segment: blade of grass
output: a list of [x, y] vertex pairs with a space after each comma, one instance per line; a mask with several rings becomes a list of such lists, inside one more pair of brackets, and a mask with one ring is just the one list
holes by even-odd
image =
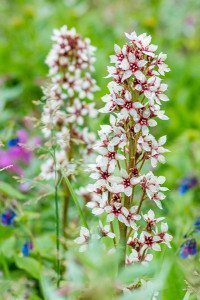
[[66, 183], [71, 195], [74, 202], [76, 206], [80, 216], [82, 220], [83, 224], [87, 229], [88, 227], [88, 226], [87, 222], [85, 218], [82, 210], [77, 197], [71, 184], [68, 178], [63, 175], [63, 177]]
[[[58, 189], [58, 184], [59, 184], [57, 168], [56, 153], [56, 146], [52, 146], [52, 154], [50, 149], [50, 155], [52, 156], [54, 163], [54, 177], [55, 175], [54, 182], [54, 201], [55, 205], [56, 229], [56, 262], [57, 280], [57, 288], [61, 287], [60, 286], [61, 274], [60, 255], [60, 227], [59, 212], [59, 208]], [[54, 133], [53, 131], [51, 132], [52, 136], [52, 141], [54, 138]]]

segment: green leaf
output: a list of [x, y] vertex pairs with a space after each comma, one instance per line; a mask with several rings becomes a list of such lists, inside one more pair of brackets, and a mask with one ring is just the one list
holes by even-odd
[[12, 100], [15, 98], [19, 97], [22, 91], [22, 86], [18, 85], [16, 86], [2, 89], [0, 93], [1, 99], [5, 101]]
[[7, 239], [13, 235], [13, 232], [14, 228], [6, 226], [0, 225], [0, 242], [1, 240], [5, 240]]
[[34, 258], [28, 257], [16, 257], [15, 262], [17, 266], [21, 269], [25, 271], [34, 278], [36, 279], [40, 279], [40, 276], [42, 267], [40, 263], [36, 260]]
[[162, 298], [164, 300], [176, 300], [183, 299], [185, 293], [184, 290], [185, 286], [184, 277], [183, 273], [179, 266], [177, 262], [173, 262], [175, 263], [173, 264], [166, 279], [165, 287], [163, 291]]
[[0, 295], [4, 295], [2, 294], [7, 291], [10, 287], [10, 281], [3, 279], [5, 280], [1, 279], [0, 280]]
[[14, 237], [9, 237], [11, 238], [4, 240], [6, 241], [1, 242], [0, 247], [0, 253], [2, 253], [6, 258], [10, 258], [14, 257], [14, 256], [16, 253], [16, 248], [15, 250], [16, 242]]
[[36, 252], [39, 252], [40, 256], [44, 257], [48, 259], [55, 259], [54, 250], [55, 246], [55, 242], [53, 238], [51, 236], [47, 236], [43, 235], [42, 236], [35, 238], [34, 243], [34, 248]]
[[87, 229], [88, 227], [88, 225], [86, 220], [84, 214], [80, 205], [77, 197], [70, 182], [68, 178], [63, 175], [63, 177], [66, 183], [72, 197], [73, 201], [74, 201], [79, 213], [81, 219], [82, 219], [83, 224]]
[[4, 193], [4, 194], [9, 196], [15, 198], [22, 200], [25, 200], [26, 199], [25, 195], [24, 195], [16, 189], [14, 188], [9, 184], [5, 182], [0, 181], [0, 192]]

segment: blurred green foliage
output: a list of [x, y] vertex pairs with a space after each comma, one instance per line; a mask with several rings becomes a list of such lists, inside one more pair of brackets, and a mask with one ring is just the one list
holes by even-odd
[[172, 71], [168, 76], [170, 102], [166, 104], [166, 109], [171, 119], [171, 124], [165, 128], [172, 139], [188, 128], [194, 128], [199, 129], [199, 92], [200, 84], [198, 79], [199, 51], [200, 47], [199, 32], [199, 1], [195, 0], [141, 0], [137, 1], [123, 0], [113, 0], [109, 1], [103, 0], [60, 0], [56, 1], [38, 0], [23, 1], [17, 0], [1, 0], [0, 15], [1, 24], [0, 35], [0, 55], [1, 59], [0, 72], [0, 79], [2, 84], [1, 97], [1, 107], [6, 100], [6, 105], [12, 113], [13, 106], [18, 109], [18, 113], [15, 117], [16, 119], [29, 113], [34, 107], [31, 100], [41, 97], [40, 87], [44, 82], [47, 71], [44, 61], [51, 44], [50, 38], [53, 28], [59, 27], [66, 23], [70, 27], [75, 27], [84, 36], [90, 37], [93, 44], [97, 47], [96, 78], [101, 90], [96, 96], [96, 101], [100, 107], [100, 97], [107, 92], [107, 81], [103, 78], [106, 74], [106, 67], [109, 62], [109, 56], [113, 51], [113, 43], [123, 44], [124, 40], [123, 32], [135, 30], [140, 33], [147, 32], [152, 35], [153, 42], [159, 45], [159, 50], [168, 53], [168, 62]]
[[[171, 151], [167, 156], [167, 164], [159, 168], [158, 173], [167, 176], [168, 185], [171, 190], [168, 194], [163, 214], [167, 214], [167, 219], [174, 237], [173, 248], [167, 251], [165, 258], [168, 263], [168, 267], [163, 267], [163, 294], [160, 299], [173, 300], [184, 298], [186, 285], [184, 279], [187, 279], [191, 289], [198, 295], [199, 275], [194, 278], [193, 270], [199, 271], [199, 258], [184, 264], [178, 258], [178, 250], [183, 240], [183, 234], [188, 231], [198, 213], [200, 196], [198, 188], [181, 197], [176, 190], [181, 178], [191, 173], [199, 176], [200, 160], [199, 142], [200, 138], [200, 94], [199, 67], [200, 59], [199, 55], [200, 45], [200, 2], [196, 0], [56, 0], [1, 0], [0, 11], [0, 106], [1, 116], [0, 120], [1, 138], [5, 141], [12, 136], [17, 129], [23, 126], [23, 119], [26, 115], [39, 117], [40, 113], [32, 101], [41, 97], [41, 85], [45, 84], [47, 69], [44, 60], [51, 46], [50, 37], [53, 29], [65, 24], [69, 27], [74, 27], [84, 36], [88, 36], [97, 48], [97, 56], [95, 77], [101, 89], [96, 95], [95, 99], [97, 106], [101, 107], [101, 96], [107, 92], [106, 68], [109, 63], [109, 55], [113, 53], [113, 43], [123, 44], [125, 39], [123, 33], [135, 30], [139, 33], [146, 32], [152, 35], [152, 42], [159, 45], [159, 50], [168, 54], [168, 61], [171, 71], [167, 76], [166, 80], [169, 85], [168, 97], [172, 100], [164, 105], [167, 114], [170, 118], [170, 122], [162, 122], [156, 131], [157, 136], [168, 134], [168, 145]], [[51, 189], [45, 186], [41, 189], [51, 191], [42, 201], [37, 194], [34, 182], [30, 195], [21, 195], [14, 185], [11, 176], [3, 183], [7, 175], [1, 174], [0, 194], [2, 207], [8, 202], [18, 198], [17, 209], [21, 219], [17, 220], [17, 226], [30, 228], [37, 235], [34, 239], [34, 250], [31, 258], [19, 258], [20, 246], [16, 240], [21, 236], [15, 233], [15, 241], [12, 228], [0, 227], [0, 264], [7, 279], [0, 279], [0, 299], [24, 299], [26, 294], [31, 300], [46, 299], [55, 299], [55, 295], [48, 281], [55, 278], [55, 273], [47, 271], [55, 265], [54, 232], [54, 218]], [[86, 259], [77, 258], [79, 263], [71, 261], [70, 271], [74, 281], [80, 275], [80, 282], [85, 280], [81, 272], [82, 268], [86, 270], [89, 279], [106, 286], [105, 290], [101, 291], [105, 300], [110, 287], [98, 275], [103, 274], [106, 279], [106, 265], [100, 263], [94, 268], [93, 253]], [[32, 174], [37, 175], [38, 163], [34, 163], [29, 172], [28, 177]], [[76, 227], [74, 223], [69, 230], [72, 237], [77, 235]], [[150, 299], [147, 294], [136, 295], [137, 299]], [[96, 298], [90, 298], [90, 289], [84, 299], [99, 299], [99, 289]], [[97, 121], [96, 128], [106, 120], [102, 117]], [[15, 283], [16, 279], [23, 288], [19, 289]], [[156, 273], [159, 278], [159, 259]], [[32, 212], [42, 211], [42, 216]], [[127, 278], [131, 273], [126, 273], [123, 278]], [[99, 257], [99, 261], [109, 262], [103, 257], [101, 261]], [[125, 296], [121, 299], [133, 299]], [[188, 299], [196, 299], [194, 295]], [[72, 208], [71, 215], [75, 214]], [[48, 280], [44, 277], [48, 274]]]

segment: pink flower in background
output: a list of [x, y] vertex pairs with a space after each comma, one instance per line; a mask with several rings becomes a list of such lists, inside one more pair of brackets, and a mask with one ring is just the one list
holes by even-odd
[[33, 150], [31, 150], [27, 148], [27, 144], [30, 144], [29, 148], [33, 148], [30, 146], [40, 145], [41, 141], [39, 137], [32, 138], [34, 139], [29, 139], [29, 135], [25, 129], [20, 129], [22, 130], [17, 131], [16, 137], [7, 141], [8, 150], [0, 150], [0, 169], [5, 168], [8, 166], [11, 166], [8, 170], [21, 176], [24, 174], [23, 165], [28, 165], [33, 157]]
[[24, 146], [28, 141], [28, 133], [23, 129], [17, 132], [18, 143], [16, 143], [16, 145], [9, 146], [9, 143], [11, 140], [8, 142], [9, 149], [7, 151], [12, 160], [20, 160], [27, 164], [29, 163], [32, 157], [32, 155], [31, 151], [27, 150]]

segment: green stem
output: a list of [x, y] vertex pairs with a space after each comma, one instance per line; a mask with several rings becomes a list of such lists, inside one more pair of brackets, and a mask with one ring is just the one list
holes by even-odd
[[[126, 225], [120, 222], [119, 225], [120, 234], [119, 247], [121, 254], [119, 266], [120, 268], [124, 266], [125, 264], [126, 259], [126, 255], [127, 235], [127, 229]], [[129, 131], [129, 152], [128, 163], [126, 164], [127, 172], [129, 175], [131, 172], [135, 165], [135, 159], [136, 145], [136, 141], [137, 137], [133, 137], [135, 136]], [[124, 207], [128, 209], [130, 209], [132, 197], [131, 196], [129, 197], [125, 196], [124, 201]], [[131, 118], [130, 122], [130, 126], [134, 126], [134, 122], [132, 118]]]
[[68, 215], [69, 205], [70, 199], [69, 190], [63, 178], [62, 183], [64, 195], [63, 208], [63, 234], [65, 238], [66, 236], [66, 229], [68, 222]]
[[125, 224], [120, 222], [119, 223], [120, 236], [119, 245], [120, 256], [119, 269], [120, 269], [125, 266], [126, 254], [126, 236], [127, 228]]
[[[114, 227], [112, 221], [111, 224], [110, 224], [112, 232], [115, 233], [114, 231]], [[116, 248], [117, 242], [116, 241], [116, 237], [113, 238], [114, 245]]]
[[56, 224], [56, 262], [57, 280], [57, 288], [59, 288], [61, 275], [60, 266], [60, 232], [59, 215], [59, 210], [58, 193], [58, 188], [57, 171], [57, 167], [55, 151], [55, 146], [54, 148], [53, 157], [54, 161], [55, 175], [55, 192], [54, 196], [55, 206]]
[[58, 189], [56, 184], [55, 189], [55, 203], [56, 219], [56, 242], [57, 258], [57, 268], [56, 266], [57, 272], [57, 287], [59, 287], [60, 281], [60, 238], [59, 233], [60, 235], [59, 216], [59, 212], [58, 195]]
[[143, 201], [145, 200], [145, 196], [146, 194], [145, 189], [142, 194], [141, 199], [139, 203], [139, 205], [137, 211], [137, 213], [138, 215], [142, 206]]

